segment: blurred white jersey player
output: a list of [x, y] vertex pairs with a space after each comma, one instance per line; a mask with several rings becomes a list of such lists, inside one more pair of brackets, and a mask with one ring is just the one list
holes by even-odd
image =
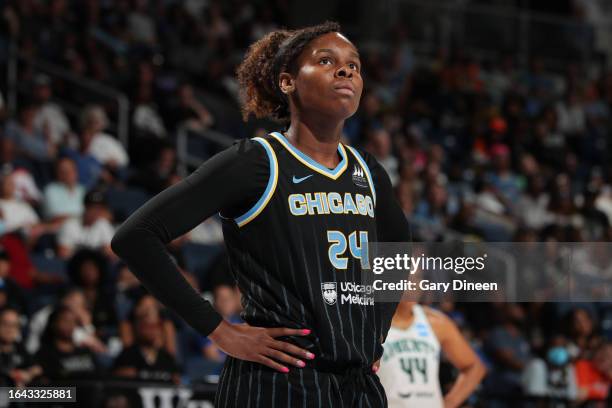
[[428, 408], [439, 408], [444, 406], [439, 382], [438, 373], [440, 354], [440, 344], [420, 305], [414, 304], [413, 309], [414, 320], [408, 328], [403, 329], [392, 325], [389, 331], [384, 346], [384, 351], [378, 374], [386, 391], [390, 408], [410, 406]]
[[[378, 374], [387, 394], [389, 408], [417, 407], [422, 408], [458, 407], [475, 389], [484, 375], [486, 369], [452, 321], [442, 313], [409, 301], [401, 301], [397, 309], [392, 324], [384, 344], [384, 352], [380, 362]], [[443, 396], [438, 375], [441, 351], [458, 370], [460, 374], [448, 393]]]

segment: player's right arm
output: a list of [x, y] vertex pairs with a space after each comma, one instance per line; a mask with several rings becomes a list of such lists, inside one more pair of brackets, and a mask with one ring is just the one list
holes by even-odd
[[166, 248], [167, 244], [186, 233], [220, 210], [224, 216], [239, 214], [240, 210], [256, 202], [264, 191], [269, 178], [269, 163], [264, 150], [257, 142], [246, 139], [236, 142], [230, 147], [212, 157], [185, 179], [156, 195], [130, 216], [118, 229], [111, 242], [112, 249], [129, 267], [147, 289], [162, 303], [173, 310], [200, 333], [211, 338], [226, 353], [237, 358], [261, 363], [283, 372], [289, 370], [272, 359], [299, 367], [304, 366], [299, 358], [312, 358], [310, 353], [289, 343], [275, 340], [278, 336], [308, 334], [300, 329], [251, 327], [247, 325], [234, 325], [224, 321], [221, 316], [183, 277]]
[[452, 408], [459, 407], [472, 393], [484, 377], [486, 373], [486, 369], [484, 365], [468, 343], [455, 324], [452, 320], [442, 313], [429, 308], [425, 308], [426, 315], [440, 343], [443, 352], [448, 359], [459, 371], [459, 375], [450, 390], [444, 397], [445, 408]]

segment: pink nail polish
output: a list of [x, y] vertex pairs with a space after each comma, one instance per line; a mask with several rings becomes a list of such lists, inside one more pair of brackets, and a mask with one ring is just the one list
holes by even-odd
[[288, 371], [290, 370], [286, 367], [282, 367], [281, 370], [281, 372], [286, 373], [290, 372]]
[[311, 333], [311, 330], [309, 329], [302, 329], [302, 333], [305, 335], [307, 335]]
[[314, 359], [315, 355], [313, 353], [307, 352], [306, 355], [306, 357], [310, 359]]
[[299, 361], [298, 359], [297, 364], [299, 367], [304, 367], [306, 365], [305, 362], [304, 362], [300, 360]]

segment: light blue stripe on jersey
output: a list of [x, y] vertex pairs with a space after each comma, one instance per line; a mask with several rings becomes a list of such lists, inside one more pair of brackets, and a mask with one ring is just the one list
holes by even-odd
[[314, 160], [296, 148], [287, 140], [285, 136], [278, 132], [271, 132], [270, 134], [278, 140], [291, 154], [308, 167], [317, 172], [335, 180], [342, 174], [347, 167], [348, 163], [347, 156], [342, 143], [339, 143], [337, 149], [342, 159], [333, 170], [327, 168]]
[[357, 150], [352, 147], [347, 145], [346, 147], [348, 148], [359, 162], [362, 167], [366, 172], [367, 177], [369, 182], [373, 197], [374, 205], [376, 205], [376, 195], [375, 188], [371, 174], [369, 168], [366, 163], [365, 161], [357, 151]]
[[268, 157], [270, 165], [270, 175], [266, 189], [256, 204], [244, 214], [234, 220], [240, 228], [255, 218], [264, 208], [272, 196], [277, 185], [278, 173], [278, 162], [274, 151], [269, 143], [265, 139], [258, 137], [251, 139], [260, 143], [264, 148]]

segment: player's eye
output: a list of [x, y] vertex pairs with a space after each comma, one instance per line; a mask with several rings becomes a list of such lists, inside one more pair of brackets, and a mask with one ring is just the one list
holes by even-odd
[[349, 67], [352, 69], [356, 70], [358, 73], [360, 69], [359, 65], [358, 65], [354, 63], [349, 63]]
[[326, 57], [324, 57], [320, 59], [319, 62], [320, 64], [324, 62], [328, 62], [330, 63], [332, 62], [330, 58]]

